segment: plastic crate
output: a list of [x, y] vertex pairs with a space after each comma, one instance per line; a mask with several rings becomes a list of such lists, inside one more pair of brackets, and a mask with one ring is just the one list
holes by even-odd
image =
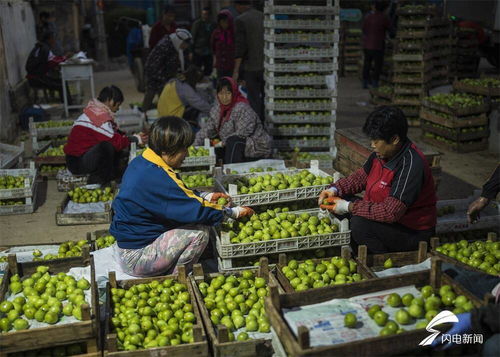
[[314, 20], [303, 20], [299, 19], [295, 20], [278, 20], [268, 19], [264, 20], [264, 28], [281, 29], [299, 29], [314, 30], [337, 29], [340, 27], [340, 21], [338, 17], [334, 19]]
[[293, 76], [288, 75], [286, 76], [277, 76], [279, 77], [267, 75], [265, 77], [265, 83], [273, 85], [326, 85], [325, 75], [299, 76], [301, 75]]
[[268, 110], [285, 111], [325, 111], [334, 110], [338, 107], [336, 101], [318, 102], [307, 102], [300, 101], [292, 103], [286, 103], [266, 102], [266, 107]]
[[336, 57], [332, 62], [316, 63], [318, 62], [304, 63], [274, 63], [276, 64], [265, 63], [264, 66], [266, 70], [276, 72], [334, 72], [338, 70], [338, 63]]
[[298, 123], [302, 124], [315, 123], [328, 123], [336, 121], [336, 117], [334, 114], [324, 115], [319, 115], [297, 114], [274, 114], [268, 116], [268, 120], [274, 123]]
[[328, 98], [337, 96], [337, 92], [327, 89], [299, 89], [295, 90], [283, 89], [271, 89], [267, 88], [265, 93], [268, 97], [281, 98]]
[[35, 209], [35, 205], [37, 194], [37, 185], [35, 182], [33, 190], [32, 196], [24, 198], [26, 204], [19, 205], [0, 206], [0, 215], [7, 215], [28, 214], [33, 213]]
[[22, 169], [4, 169], [0, 170], [0, 176], [25, 176], [24, 187], [20, 188], [6, 189], [0, 189], [0, 199], [8, 199], [29, 197], [33, 195], [37, 173], [33, 162], [30, 162], [30, 168]]
[[264, 54], [269, 57], [274, 58], [299, 59], [307, 59], [317, 57], [335, 57], [339, 55], [339, 51], [337, 45], [333, 47], [327, 48], [305, 48], [265, 49]]
[[332, 33], [321, 33], [317, 34], [311, 33], [299, 33], [301, 34], [293, 33], [282, 33], [268, 34], [264, 34], [264, 40], [269, 42], [280, 43], [338, 43], [339, 41], [339, 34], [337, 30]]
[[[244, 206], [254, 206], [274, 203], [295, 201], [297, 200], [313, 198], [317, 197], [322, 190], [328, 187], [328, 185], [322, 185], [270, 191], [251, 194], [236, 194], [237, 190], [236, 185], [229, 183], [233, 182], [240, 177], [253, 177], [271, 174], [268, 172], [264, 172], [262, 173], [258, 173], [242, 175], [228, 175], [221, 178], [216, 178], [216, 188], [227, 193], [232, 197], [232, 201], [235, 205]], [[332, 177], [319, 169], [319, 162], [312, 160], [310, 169], [305, 169], [313, 174], [325, 177]], [[303, 170], [290, 170], [288, 171], [276, 171], [272, 173], [294, 174]], [[333, 177], [334, 181], [338, 181], [339, 175], [337, 172]], [[224, 187], [228, 184], [228, 190]]]
[[338, 15], [340, 11], [338, 0], [333, 6], [306, 6], [284, 5], [274, 5], [266, 4], [264, 7], [264, 14], [289, 14], [312, 15]]
[[271, 144], [272, 148], [283, 149], [293, 149], [297, 147], [300, 148], [329, 148], [334, 145], [333, 139], [327, 140], [311, 140], [295, 139], [297, 140], [291, 139], [281, 139], [277, 140], [273, 140]]
[[273, 254], [329, 247], [345, 245], [350, 243], [351, 232], [349, 228], [349, 221], [345, 219], [341, 221], [334, 217], [333, 222], [338, 225], [340, 231], [333, 233], [312, 235], [256, 242], [246, 243], [230, 243], [229, 234], [226, 232], [221, 232], [220, 235], [216, 235], [216, 246], [219, 256], [223, 260], [229, 258], [244, 257]]
[[18, 146], [0, 143], [0, 169], [7, 169], [21, 163], [23, 158], [24, 148], [24, 142], [21, 142], [21, 144], [18, 148]]
[[465, 199], [447, 200], [442, 200], [437, 202], [437, 209], [438, 209], [444, 206], [451, 206], [455, 208], [455, 213], [446, 215], [437, 218], [436, 233], [454, 232], [458, 232], [470, 230], [495, 228], [498, 229], [500, 220], [500, 205], [496, 202], [491, 202], [481, 213], [480, 219], [472, 225], [468, 223], [466, 214], [469, 204], [480, 196], [480, 191], [476, 190], [473, 195]]
[[144, 122], [144, 116], [139, 110], [135, 109], [120, 109], [115, 115], [115, 121], [118, 125], [121, 130], [127, 133], [132, 133], [139, 132], [143, 130]]
[[38, 138], [49, 137], [62, 136], [68, 136], [73, 126], [73, 125], [55, 127], [45, 128], [41, 128], [37, 127], [37, 123], [33, 121], [33, 118], [29, 118], [29, 127], [30, 135]]
[[303, 127], [281, 128], [270, 128], [270, 134], [276, 136], [294, 136], [315, 135], [324, 136], [326, 131], [329, 131], [329, 127], [325, 128], [325, 127], [309, 127], [301, 126]]

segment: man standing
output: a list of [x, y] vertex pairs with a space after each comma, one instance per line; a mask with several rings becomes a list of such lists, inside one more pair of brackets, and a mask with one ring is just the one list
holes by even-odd
[[[367, 15], [363, 21], [362, 32], [363, 33], [362, 42], [364, 53], [363, 80], [363, 88], [367, 89], [370, 83], [375, 88], [379, 86], [379, 78], [383, 64], [385, 41], [386, 32], [390, 27], [390, 21], [384, 12], [386, 5], [384, 1], [376, 0], [372, 5], [372, 12]], [[372, 62], [374, 62], [373, 74], [373, 78], [370, 78], [370, 72], [372, 68]]]
[[165, 35], [174, 33], [177, 28], [175, 21], [175, 13], [172, 7], [167, 5], [164, 9], [164, 11], [162, 19], [153, 25], [150, 33], [149, 44], [149, 49], [151, 52], [156, 45]]
[[209, 76], [212, 71], [212, 58], [210, 42], [211, 36], [216, 25], [210, 20], [210, 7], [205, 7], [202, 11], [201, 17], [193, 23], [192, 30], [194, 54], [194, 63], [197, 67], [202, 68], [205, 76]]
[[248, 0], [235, 0], [235, 7], [240, 14], [235, 21], [235, 66], [233, 72], [233, 79], [237, 81], [239, 76], [240, 68], [243, 62], [244, 76], [250, 105], [263, 121], [264, 116], [263, 108], [264, 106], [264, 80], [263, 76], [264, 72], [263, 64], [264, 60], [264, 42], [263, 13], [253, 8]]

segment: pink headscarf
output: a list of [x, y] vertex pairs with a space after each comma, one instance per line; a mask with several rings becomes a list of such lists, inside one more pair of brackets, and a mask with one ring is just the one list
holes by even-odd
[[89, 118], [92, 123], [98, 127], [102, 126], [106, 122], [110, 121], [114, 123], [114, 113], [103, 103], [96, 99], [91, 99], [83, 111]]
[[227, 105], [222, 104], [217, 95], [217, 99], [220, 106], [219, 122], [218, 127], [218, 132], [220, 129], [224, 123], [230, 120], [230, 116], [233, 109], [236, 104], [241, 102], [248, 104], [248, 100], [242, 95], [238, 87], [238, 84], [230, 77], [223, 77], [222, 80], [226, 80], [230, 83], [231, 87], [232, 97], [232, 101]]

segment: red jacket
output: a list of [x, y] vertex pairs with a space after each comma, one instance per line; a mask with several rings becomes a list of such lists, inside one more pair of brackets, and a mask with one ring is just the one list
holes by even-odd
[[353, 202], [352, 214], [384, 223], [399, 223], [413, 230], [427, 230], [435, 227], [437, 218], [435, 189], [432, 174], [426, 158], [414, 144], [408, 141], [402, 148], [398, 154], [389, 161], [382, 160], [373, 153], [368, 159], [364, 166], [350, 176], [338, 181], [333, 185], [338, 191], [340, 196], [351, 195], [365, 191], [363, 200]]
[[80, 157], [97, 144], [103, 141], [110, 141], [116, 151], [120, 151], [129, 146], [130, 142], [126, 135], [118, 131], [115, 124], [109, 120], [100, 126], [94, 125], [86, 114], [82, 114], [74, 123], [66, 144], [64, 148], [65, 155]]
[[382, 12], [377, 11], [367, 15], [363, 22], [362, 30], [363, 34], [362, 41], [362, 45], [364, 49], [373, 50], [384, 50], [385, 45], [384, 41], [385, 41], [386, 32], [390, 27], [390, 21], [386, 15]]

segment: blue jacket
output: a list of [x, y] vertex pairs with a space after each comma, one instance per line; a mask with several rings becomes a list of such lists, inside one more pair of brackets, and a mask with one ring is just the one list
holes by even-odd
[[113, 202], [112, 206], [114, 214], [110, 228], [110, 232], [116, 239], [118, 246], [125, 249], [137, 249], [142, 248], [150, 244], [164, 232], [189, 224], [215, 225], [221, 222], [223, 218], [223, 207], [203, 199], [195, 192], [187, 188], [174, 171], [152, 150], [147, 148], [142, 155], [134, 159], [129, 165], [123, 177], [119, 193]]

